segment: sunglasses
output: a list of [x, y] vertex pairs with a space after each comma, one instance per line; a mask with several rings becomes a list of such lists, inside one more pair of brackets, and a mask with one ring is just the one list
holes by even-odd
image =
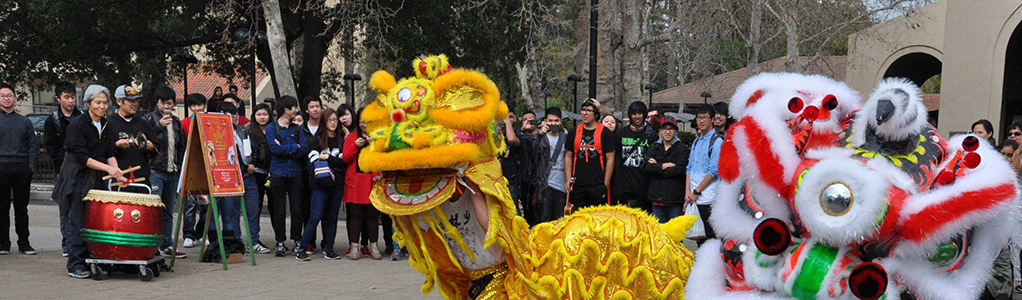
[[1010, 136], [1017, 136], [1022, 135], [1022, 132], [1014, 131], [1009, 133]]

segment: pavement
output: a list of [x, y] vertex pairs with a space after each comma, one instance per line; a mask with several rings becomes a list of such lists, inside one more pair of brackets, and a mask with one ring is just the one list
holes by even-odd
[[[181, 248], [189, 257], [177, 260], [173, 272], [165, 272], [150, 282], [141, 282], [136, 274], [114, 273], [101, 281], [86, 279], [72, 279], [66, 275], [66, 258], [61, 257], [58, 210], [52, 202], [34, 199], [29, 206], [31, 243], [39, 251], [38, 255], [25, 255], [18, 253], [15, 245], [11, 255], [0, 256], [0, 282], [4, 282], [2, 298], [10, 299], [127, 298], [176, 299], [220, 299], [244, 297], [258, 297], [266, 299], [303, 298], [352, 299], [442, 299], [435, 291], [425, 296], [419, 291], [424, 277], [410, 266], [407, 260], [392, 261], [387, 257], [380, 261], [364, 258], [356, 261], [324, 259], [320, 251], [312, 255], [312, 260], [305, 262], [296, 261], [293, 256], [276, 257], [271, 254], [256, 254], [257, 266], [252, 266], [248, 254], [243, 264], [229, 264], [229, 270], [223, 270], [221, 263], [199, 263], [199, 248]], [[272, 229], [268, 216], [261, 217], [262, 243], [272, 246]], [[338, 252], [343, 253], [347, 248], [347, 235], [343, 222], [339, 226], [336, 239]], [[12, 211], [11, 237], [15, 240]]]

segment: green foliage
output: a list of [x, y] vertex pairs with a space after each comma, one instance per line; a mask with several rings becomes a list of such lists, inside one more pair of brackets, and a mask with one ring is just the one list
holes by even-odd
[[940, 94], [941, 86], [941, 76], [942, 75], [938, 74], [925, 81], [921, 88], [924, 94]]

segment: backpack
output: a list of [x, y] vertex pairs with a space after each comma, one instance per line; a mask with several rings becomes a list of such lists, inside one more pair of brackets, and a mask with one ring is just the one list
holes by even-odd
[[[583, 146], [586, 148], [595, 148], [598, 154], [601, 170], [606, 171], [605, 160], [604, 154], [602, 148], [602, 132], [604, 128], [603, 123], [597, 123], [594, 133], [594, 143], [590, 146]], [[579, 124], [576, 129], [573, 149], [575, 150], [576, 155], [582, 149], [581, 141], [584, 129], [584, 124]], [[577, 175], [575, 171], [578, 159], [577, 158], [573, 160], [572, 171], [572, 183]], [[608, 205], [611, 204], [611, 199], [610, 186], [606, 186], [607, 192], [606, 196]], [[586, 156], [587, 162], [588, 160], [588, 156]]]

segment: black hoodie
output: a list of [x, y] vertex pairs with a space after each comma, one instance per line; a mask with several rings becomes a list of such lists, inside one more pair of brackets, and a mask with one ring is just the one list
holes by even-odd
[[[144, 134], [148, 140], [157, 137], [149, 123], [142, 118], [142, 114], [137, 114], [129, 121], [116, 113], [107, 117], [108, 121], [107, 129], [114, 140], [114, 144], [119, 139], [122, 132], [127, 134], [132, 138], [137, 137], [139, 133]], [[125, 169], [135, 166], [141, 166], [140, 170], [134, 172], [135, 177], [145, 177], [148, 179], [150, 175], [150, 168], [149, 161], [158, 155], [158, 148], [146, 151], [142, 148], [119, 148], [115, 146], [114, 153], [120, 168]]]

